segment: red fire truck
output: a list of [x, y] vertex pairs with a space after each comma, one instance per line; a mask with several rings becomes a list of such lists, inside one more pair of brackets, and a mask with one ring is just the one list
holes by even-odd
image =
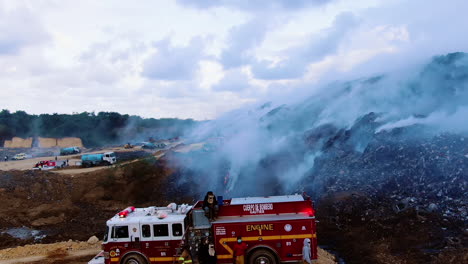
[[33, 170], [47, 170], [57, 168], [62, 168], [66, 166], [67, 166], [67, 162], [64, 160], [54, 160], [56, 161], [50, 160], [46, 160], [44, 161], [40, 161], [34, 165]]
[[197, 260], [198, 251], [203, 239], [209, 238], [214, 243], [217, 256], [217, 263], [233, 263], [233, 248], [239, 235], [248, 245], [245, 261], [250, 264], [277, 264], [281, 262], [297, 262], [301, 260], [303, 244], [306, 238], [311, 240], [311, 255], [314, 262], [317, 258], [317, 246], [315, 217], [313, 204], [309, 197], [302, 195], [288, 195], [282, 196], [235, 198], [227, 200], [218, 199], [219, 211], [217, 219], [211, 222], [207, 218], [203, 209], [203, 201], [199, 201], [193, 206], [172, 204], [166, 207], [157, 207], [139, 208], [129, 207], [117, 214], [107, 222], [106, 234], [102, 246], [103, 252], [88, 263], [123, 264], [131, 264], [176, 263], [182, 246], [189, 244], [194, 261]]

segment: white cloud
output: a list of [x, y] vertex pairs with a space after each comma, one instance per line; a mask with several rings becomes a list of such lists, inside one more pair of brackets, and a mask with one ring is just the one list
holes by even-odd
[[183, 47], [173, 47], [168, 39], [155, 43], [154, 47], [158, 49], [144, 62], [142, 76], [152, 79], [161, 80], [188, 80], [192, 79], [199, 68], [199, 62], [205, 56], [203, 51], [204, 43], [202, 39], [196, 38], [197, 39], [192, 39], [188, 45]]
[[180, 4], [194, 7], [203, 9], [208, 8], [218, 7], [225, 6], [229, 7], [243, 10], [251, 12], [258, 12], [267, 9], [294, 10], [311, 6], [317, 6], [324, 5], [330, 2], [332, 2], [335, 0], [220, 0], [216, 1], [210, 0], [177, 0]]
[[237, 92], [243, 91], [250, 88], [251, 85], [249, 83], [249, 78], [246, 73], [239, 69], [234, 69], [236, 70], [231, 70], [226, 72], [223, 78], [217, 84], [213, 85], [213, 89], [217, 91], [229, 91], [234, 92], [239, 91]]
[[0, 55], [16, 55], [24, 48], [28, 46], [39, 45], [50, 39], [49, 36], [37, 15], [27, 8], [21, 8], [10, 10], [2, 10], [0, 5]]
[[[0, 80], [2, 84], [0, 103], [11, 110], [25, 110], [32, 113], [51, 112], [111, 111], [148, 116], [211, 118], [249, 102], [259, 101], [269, 98], [285, 99], [318, 90], [322, 84], [336, 79], [345, 80], [403, 68], [406, 64], [426, 62], [433, 55], [456, 51], [467, 51], [468, 39], [462, 34], [468, 23], [463, 11], [468, 8], [468, 1], [456, 0], [451, 4], [435, 1], [388, 1], [376, 0], [354, 1], [337, 0], [333, 1], [243, 1], [182, 1], [171, 0], [130, 2], [126, 1], [102, 1], [84, 0], [79, 3], [71, 1], [44, 0], [0, 1]], [[48, 98], [37, 100], [37, 94], [49, 94]]]
[[285, 59], [275, 63], [268, 61], [261, 61], [254, 63], [252, 70], [255, 77], [262, 79], [291, 79], [300, 78], [305, 74], [306, 68], [309, 64], [319, 61], [326, 57], [328, 55], [333, 55], [337, 50], [340, 45], [347, 37], [350, 30], [353, 30], [357, 23], [355, 16], [350, 13], [343, 13], [336, 17], [334, 24], [329, 28], [319, 33], [309, 36], [307, 40], [298, 46], [289, 48], [282, 52], [286, 57]]

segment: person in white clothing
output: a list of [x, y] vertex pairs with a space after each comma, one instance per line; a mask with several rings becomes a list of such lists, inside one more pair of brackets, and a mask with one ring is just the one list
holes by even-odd
[[311, 244], [311, 240], [309, 238], [305, 238], [304, 241], [304, 245], [302, 251], [303, 264], [311, 264], [311, 247], [310, 249]]

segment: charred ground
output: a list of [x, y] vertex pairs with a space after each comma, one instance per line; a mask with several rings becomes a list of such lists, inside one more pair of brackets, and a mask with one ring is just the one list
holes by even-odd
[[[344, 145], [350, 139], [335, 134], [326, 145], [328, 149], [309, 174], [308, 178], [300, 184], [305, 191], [317, 190], [314, 194], [317, 208], [319, 243], [336, 251], [349, 263], [463, 263], [467, 256], [466, 209], [466, 177], [463, 173], [466, 169], [466, 157], [462, 155], [467, 146], [459, 136], [446, 135], [421, 141], [393, 141], [379, 144], [380, 139], [374, 141], [362, 152], [337, 146]], [[192, 157], [209, 158], [214, 153], [201, 151], [189, 154], [167, 152], [167, 157], [159, 160], [151, 156], [133, 162], [83, 174], [68, 175], [39, 171], [0, 171], [0, 209], [2, 230], [18, 227], [26, 227], [40, 231], [47, 236], [40, 238], [19, 239], [2, 232], [0, 248], [4, 248], [37, 242], [47, 243], [69, 240], [85, 240], [92, 235], [102, 236], [106, 220], [128, 205], [143, 206], [166, 204], [170, 202], [192, 202], [199, 197], [198, 188], [203, 188], [203, 175], [192, 169], [197, 160]], [[279, 193], [279, 183], [274, 181], [262, 182], [256, 182], [264, 185], [264, 192]], [[278, 162], [272, 162], [279, 157], [275, 156], [261, 163], [261, 170], [272, 171], [278, 166]], [[282, 155], [282, 164], [288, 164], [297, 159], [297, 153], [289, 157], [287, 153]], [[228, 164], [221, 164], [218, 169], [220, 174], [228, 168]], [[310, 142], [314, 138], [305, 137], [305, 143]], [[183, 163], [173, 163], [174, 158]], [[223, 187], [223, 179], [217, 185]], [[336, 132], [342, 136], [347, 133]], [[414, 178], [407, 175], [419, 175]], [[221, 193], [228, 197], [230, 193]], [[366, 179], [362, 174], [369, 175]]]
[[6, 233], [1, 233], [0, 248], [4, 248], [37, 242], [48, 243], [70, 239], [83, 241], [94, 235], [102, 237], [106, 220], [113, 216], [116, 212], [129, 205], [140, 206], [159, 205], [175, 201], [179, 203], [192, 201], [191, 197], [180, 191], [169, 176], [173, 172], [165, 166], [163, 161], [159, 161], [153, 158], [147, 158], [135, 162], [106, 169], [78, 175], [64, 175], [51, 172], [37, 171], [0, 171], [0, 201], [2, 205], [0, 209], [0, 227], [3, 232], [12, 228], [26, 227], [40, 232], [44, 237], [31, 237], [24, 239], [16, 238]]
[[[210, 167], [219, 175], [227, 175], [212, 184], [219, 187], [217, 191], [228, 197], [239, 195], [270, 195], [305, 191], [314, 197], [317, 207], [319, 243], [337, 251], [349, 263], [462, 263], [467, 261], [468, 255], [468, 139], [463, 135], [452, 133], [428, 133], [422, 126], [413, 126], [375, 133], [375, 129], [381, 125], [378, 121], [379, 114], [369, 113], [356, 121], [350, 129], [341, 129], [330, 124], [318, 127], [292, 139], [289, 148], [267, 155], [256, 164], [242, 168], [238, 173], [237, 181], [243, 188], [222, 189], [230, 179], [231, 163], [221, 158], [218, 152], [202, 151], [169, 155], [179, 168], [180, 178], [196, 183], [207, 173], [199, 164], [215, 164]], [[298, 166], [299, 163], [308, 165], [303, 178], [292, 187], [279, 180], [285, 174]], [[194, 183], [193, 188], [201, 191], [204, 185]], [[306, 162], [307, 157], [313, 157], [312, 165]]]

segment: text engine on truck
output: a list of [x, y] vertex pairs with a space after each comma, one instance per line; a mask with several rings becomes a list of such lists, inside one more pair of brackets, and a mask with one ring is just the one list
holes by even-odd
[[170, 264], [177, 263], [182, 246], [189, 245], [193, 258], [196, 263], [198, 251], [203, 240], [207, 238], [214, 243], [217, 257], [217, 263], [233, 264], [233, 249], [239, 235], [248, 245], [245, 257], [245, 264], [264, 264], [297, 263], [302, 260], [303, 241], [310, 238], [311, 244], [310, 248], [313, 262], [317, 261], [317, 247], [315, 213], [311, 199], [304, 195], [289, 195], [282, 196], [234, 198], [226, 200], [218, 199], [219, 209], [218, 216], [215, 221], [210, 222], [202, 209], [203, 201], [199, 201], [193, 206], [172, 204], [166, 207], [155, 207], [139, 208], [129, 207], [117, 214], [107, 222], [106, 233], [102, 246], [103, 251], [88, 263], [123, 264], [146, 264], [165, 263]]

